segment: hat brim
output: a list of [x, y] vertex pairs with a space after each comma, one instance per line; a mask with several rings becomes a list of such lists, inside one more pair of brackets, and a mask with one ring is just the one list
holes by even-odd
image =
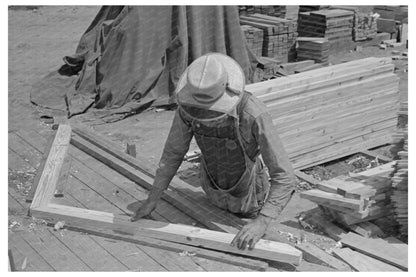
[[228, 75], [228, 87], [230, 90], [226, 89], [222, 96], [212, 103], [203, 103], [196, 101], [194, 97], [192, 96], [193, 90], [187, 83], [187, 77], [188, 67], [183, 73], [179, 81], [175, 91], [179, 105], [187, 105], [210, 110], [224, 113], [228, 113], [234, 109], [242, 98], [243, 92], [245, 85], [245, 77], [240, 65], [231, 58], [223, 54], [217, 53], [210, 53], [209, 55], [215, 55], [222, 63]]

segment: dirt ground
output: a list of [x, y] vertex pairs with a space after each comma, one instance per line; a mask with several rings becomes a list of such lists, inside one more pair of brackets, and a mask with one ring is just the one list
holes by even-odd
[[[32, 127], [47, 128], [51, 127], [40, 121], [37, 109], [30, 104], [29, 98], [31, 86], [51, 71], [57, 69], [63, 64], [62, 59], [65, 55], [73, 54], [80, 38], [99, 10], [99, 6], [46, 6], [35, 9], [27, 9], [9, 10], [8, 15], [9, 30], [8, 47], [9, 74], [8, 85], [8, 115], [9, 131]], [[127, 142], [136, 144], [138, 154], [148, 159], [149, 163], [154, 165], [158, 163], [174, 112], [156, 109], [152, 109], [118, 122], [93, 126], [93, 129], [107, 136], [124, 147]], [[334, 64], [346, 61], [372, 56], [392, 56], [391, 50], [381, 50], [376, 47], [367, 47], [360, 52], [348, 51], [330, 57], [330, 62]], [[293, 220], [296, 214], [303, 210], [307, 210], [314, 207], [310, 202], [300, 200], [298, 195], [296, 195], [285, 212], [282, 221]], [[402, 79], [400, 86], [403, 99], [407, 99], [407, 61], [397, 61], [397, 72]], [[344, 159], [328, 173], [328, 169], [323, 169], [323, 174], [317, 174], [321, 177], [326, 174], [330, 177], [345, 173], [352, 169], [347, 165], [349, 160]], [[180, 170], [179, 176], [190, 178], [194, 177], [197, 171], [198, 163], [192, 163], [184, 162]], [[194, 142], [189, 150], [197, 150]], [[389, 149], [380, 149], [385, 154]], [[407, 50], [402, 47], [394, 50]], [[9, 181], [15, 181], [12, 177]]]

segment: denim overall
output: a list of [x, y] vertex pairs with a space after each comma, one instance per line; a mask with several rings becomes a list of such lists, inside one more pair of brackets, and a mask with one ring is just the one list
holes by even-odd
[[[201, 121], [185, 112], [184, 119], [191, 127], [197, 143], [202, 152], [201, 163], [201, 185], [207, 196], [213, 204], [225, 210], [247, 217], [255, 217], [262, 207], [268, 195], [270, 188], [269, 175], [260, 155], [255, 156], [253, 161], [247, 154], [241, 137], [240, 130], [239, 117], [235, 118], [229, 116], [222, 122], [208, 124], [203, 121]], [[237, 115], [241, 115], [241, 112], [248, 99], [249, 95], [245, 93], [237, 109]]]

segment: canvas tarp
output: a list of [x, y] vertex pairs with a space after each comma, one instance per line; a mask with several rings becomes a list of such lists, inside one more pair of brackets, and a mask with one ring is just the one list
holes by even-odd
[[245, 41], [239, 25], [238, 8], [233, 6], [103, 6], [81, 38], [75, 54], [64, 58], [65, 64], [59, 70], [48, 75], [35, 86], [31, 93], [31, 101], [38, 106], [55, 110], [67, 111], [69, 117], [87, 112], [106, 121], [115, 121], [136, 113], [152, 105], [163, 105], [175, 102], [174, 89], [181, 74], [193, 60], [208, 52], [218, 52], [226, 54], [235, 59], [242, 67], [249, 81], [257, 59], [247, 49]]

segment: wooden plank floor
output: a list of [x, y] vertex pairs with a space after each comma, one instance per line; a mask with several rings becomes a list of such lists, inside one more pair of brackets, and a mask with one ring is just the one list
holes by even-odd
[[[214, 271], [247, 271], [247, 269], [211, 260], [196, 257], [180, 255], [174, 252], [96, 236], [65, 230], [56, 231], [26, 216], [29, 204], [25, 202], [25, 195], [17, 188], [16, 184], [19, 180], [12, 181], [9, 177], [9, 227], [12, 222], [19, 222], [18, 227], [9, 228], [9, 247], [13, 253], [17, 269], [24, 271]], [[55, 203], [122, 214], [131, 213], [132, 209], [140, 204], [146, 197], [147, 191], [73, 146], [71, 146], [69, 152], [71, 159], [71, 165], [67, 184], [63, 189], [64, 197], [53, 199]], [[33, 180], [35, 171], [40, 164], [43, 152], [50, 132], [46, 135], [34, 130], [20, 130], [9, 134], [9, 172], [16, 174], [33, 173], [29, 176]], [[156, 211], [151, 214], [154, 219], [191, 225], [196, 225], [195, 221], [162, 200]]]

